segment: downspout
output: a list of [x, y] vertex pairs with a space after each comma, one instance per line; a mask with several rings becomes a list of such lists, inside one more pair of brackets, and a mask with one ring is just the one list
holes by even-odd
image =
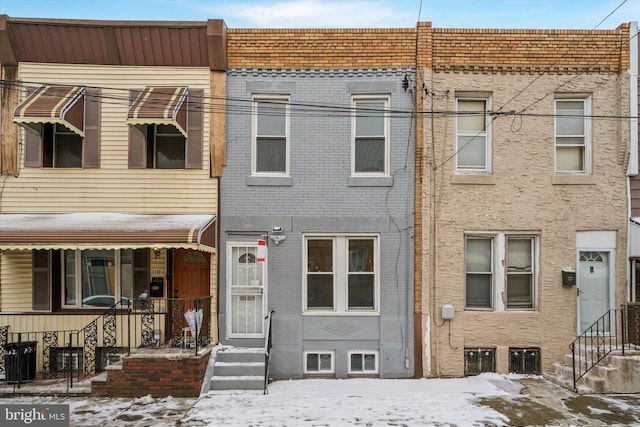
[[627, 186], [627, 248], [626, 273], [627, 301], [631, 301], [631, 294], [630, 267], [629, 258], [631, 254], [632, 245], [630, 240], [632, 223], [630, 219], [632, 215], [631, 208], [631, 176], [638, 176], [638, 70], [639, 66], [638, 47], [638, 25], [636, 21], [630, 22], [629, 35], [629, 100], [630, 130], [629, 159], [626, 182]]

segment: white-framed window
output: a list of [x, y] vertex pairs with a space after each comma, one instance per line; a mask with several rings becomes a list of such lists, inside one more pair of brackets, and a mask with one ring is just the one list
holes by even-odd
[[333, 351], [304, 351], [304, 374], [333, 374], [335, 371], [335, 362], [334, 364], [335, 354]]
[[348, 374], [377, 374], [379, 370], [378, 365], [378, 351], [372, 350], [361, 351], [359, 350], [352, 350], [348, 352]]
[[536, 305], [538, 258], [537, 251], [538, 243], [537, 236], [528, 234], [510, 233], [484, 233], [482, 234], [466, 234], [465, 239], [465, 309], [527, 310], [535, 309]]
[[390, 121], [389, 112], [390, 100], [388, 96], [353, 96], [352, 101], [352, 146], [351, 167], [352, 175], [359, 176], [389, 176], [390, 149], [389, 134]]
[[306, 235], [304, 239], [304, 266], [303, 311], [309, 313], [369, 313], [378, 311], [379, 287], [379, 260], [378, 237], [373, 235]]
[[253, 96], [253, 121], [252, 126], [253, 130], [252, 157], [252, 174], [265, 175], [289, 176], [289, 97], [283, 96]]
[[557, 95], [554, 103], [555, 127], [555, 173], [590, 173], [590, 155], [591, 149], [590, 122], [589, 118], [591, 107], [590, 97], [561, 97]]
[[491, 119], [489, 113], [491, 97], [484, 97], [458, 96], [456, 100], [456, 126], [455, 147], [455, 172], [487, 173], [491, 171]]
[[61, 303], [63, 308], [80, 307], [86, 308], [109, 307], [122, 300], [128, 301], [132, 300], [134, 273], [133, 264], [133, 250], [129, 249], [121, 250], [64, 250], [62, 256], [62, 299]]

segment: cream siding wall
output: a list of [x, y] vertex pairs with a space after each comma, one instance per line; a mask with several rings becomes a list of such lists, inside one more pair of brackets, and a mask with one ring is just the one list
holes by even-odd
[[[576, 267], [576, 232], [594, 230], [617, 231], [615, 275], [616, 307], [625, 299], [626, 227], [625, 175], [629, 136], [628, 120], [592, 120], [592, 176], [565, 179], [573, 184], [553, 184], [554, 179], [554, 121], [552, 117], [506, 117], [497, 117], [492, 126], [492, 155], [493, 173], [489, 176], [460, 177], [453, 174], [455, 118], [426, 118], [424, 124], [425, 163], [423, 181], [423, 250], [421, 256], [423, 271], [422, 330], [432, 332], [423, 339], [423, 366], [425, 375], [460, 376], [464, 373], [463, 352], [465, 348], [487, 347], [496, 349], [498, 372], [508, 371], [508, 347], [541, 347], [543, 371], [550, 370], [553, 363], [561, 360], [576, 332], [576, 288], [561, 286], [561, 269], [566, 266]], [[554, 114], [553, 91], [592, 93], [592, 114], [610, 116], [628, 111], [629, 90], [626, 77], [613, 75], [558, 75], [500, 74], [434, 73], [425, 68], [425, 80], [430, 82], [430, 89], [444, 95], [426, 99], [424, 109], [454, 111], [455, 91], [478, 91], [490, 93], [494, 112], [514, 97], [502, 110], [520, 110], [529, 105], [528, 113]], [[464, 232], [517, 231], [537, 234], [539, 238], [539, 261], [536, 307], [533, 311], [504, 312], [464, 310]], [[455, 319], [443, 322], [439, 314], [443, 304], [452, 304], [456, 310]], [[517, 93], [536, 78], [535, 82], [521, 94]]]
[[205, 103], [210, 94], [210, 72], [208, 68], [153, 67], [120, 67], [84, 65], [21, 63], [19, 73], [20, 79], [25, 82], [84, 85], [102, 88], [101, 119], [101, 168], [86, 169], [24, 168], [24, 145], [20, 147], [19, 177], [6, 177], [0, 209], [4, 213], [53, 213], [97, 211], [166, 214], [191, 213], [217, 213], [217, 180], [210, 178], [209, 116], [205, 110], [203, 125], [203, 168], [199, 170], [174, 170], [128, 169], [128, 127], [126, 122], [129, 100], [128, 89], [140, 89], [150, 85], [163, 86], [188, 86], [192, 89], [204, 89]]
[[[97, 211], [150, 214], [217, 214], [218, 179], [210, 177], [210, 121], [208, 104], [211, 76], [209, 68], [177, 67], [139, 67], [22, 63], [19, 68], [19, 79], [30, 84], [64, 84], [83, 85], [102, 88], [100, 168], [90, 169], [25, 168], [23, 139], [19, 147], [19, 176], [5, 176], [0, 202], [0, 213], [56, 213]], [[141, 89], [146, 86], [187, 86], [191, 89], [204, 89], [203, 134], [203, 168], [196, 170], [128, 169], [128, 127], [126, 123], [130, 89]], [[13, 332], [44, 330], [76, 329], [84, 327], [96, 315], [5, 315], [4, 313], [32, 313], [31, 252], [4, 251], [0, 256], [0, 325], [10, 325]], [[216, 308], [216, 254], [211, 254], [212, 270], [211, 274], [212, 310]], [[151, 254], [152, 269], [160, 269], [166, 281], [166, 258], [163, 250], [161, 257], [157, 259]], [[217, 325], [212, 323], [212, 338], [217, 342]], [[216, 312], [212, 311], [212, 319], [215, 323]], [[25, 138], [21, 130], [19, 138]]]

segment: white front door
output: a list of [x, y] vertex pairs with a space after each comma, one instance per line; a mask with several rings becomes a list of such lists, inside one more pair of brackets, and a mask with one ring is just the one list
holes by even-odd
[[[611, 308], [610, 269], [610, 253], [602, 251], [581, 251], [579, 254], [579, 268], [577, 285], [578, 287], [578, 334], [582, 333]], [[604, 332], [610, 332], [609, 325], [604, 324]]]
[[227, 253], [227, 326], [229, 338], [263, 338], [263, 325], [266, 288], [266, 261], [259, 262], [257, 244], [239, 243], [229, 243]]

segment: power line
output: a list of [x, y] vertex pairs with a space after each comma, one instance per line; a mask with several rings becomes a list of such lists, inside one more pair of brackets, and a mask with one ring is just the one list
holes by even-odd
[[[393, 118], [410, 118], [414, 116], [457, 117], [463, 116], [468, 117], [480, 115], [487, 115], [495, 118], [505, 116], [536, 117], [568, 117], [562, 114], [552, 113], [527, 113], [523, 110], [468, 112], [452, 110], [424, 110], [382, 109], [367, 107], [347, 105], [314, 103], [285, 102], [290, 108], [288, 113], [290, 117], [328, 117], [345, 118], [352, 117], [356, 112], [366, 116], [378, 116], [383, 115]], [[190, 99], [187, 104], [187, 109], [191, 111], [200, 110], [208, 110], [214, 113], [222, 113], [234, 115], [257, 116], [254, 106], [256, 101], [250, 98], [243, 98], [200, 96], [189, 94]], [[114, 95], [106, 95], [102, 92], [98, 95], [86, 95], [99, 99], [104, 103], [110, 105], [130, 105], [129, 89], [117, 88], [102, 86], [86, 86], [86, 88], [127, 92], [126, 96]], [[0, 80], [0, 85], [12, 85], [21, 88], [32, 88], [32, 84], [39, 85], [65, 86], [57, 83], [45, 82], [25, 82]], [[629, 119], [637, 119], [639, 116], [619, 115], [572, 115], [571, 117], [580, 117], [596, 119], [612, 119], [616, 120]], [[281, 108], [266, 109], [267, 115], [276, 116], [286, 115]], [[165, 103], [150, 97], [148, 101], [152, 106], [155, 102], [159, 107], [164, 108]], [[271, 103], [275, 106], [284, 102], [280, 101], [260, 100], [267, 104]], [[224, 105], [218, 104], [217, 101], [224, 101]]]

